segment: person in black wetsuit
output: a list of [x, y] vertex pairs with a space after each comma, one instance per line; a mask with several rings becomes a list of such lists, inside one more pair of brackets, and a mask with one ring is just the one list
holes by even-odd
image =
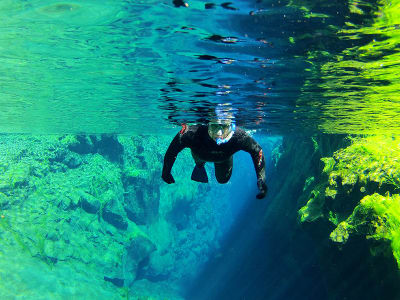
[[224, 183], [228, 182], [232, 174], [233, 160], [233, 154], [241, 150], [248, 152], [251, 156], [253, 161], [257, 177], [257, 184], [259, 191], [256, 197], [259, 199], [264, 198], [267, 192], [267, 187], [265, 177], [265, 161], [262, 149], [256, 141], [241, 128], [235, 128], [235, 124], [230, 120], [212, 119], [208, 125], [194, 125], [190, 126], [183, 124], [181, 130], [174, 138], [166, 151], [162, 173], [162, 179], [169, 184], [176, 182], [170, 172], [179, 152], [186, 148], [190, 148], [195, 162], [195, 167], [192, 173], [191, 179], [195, 181], [207, 183], [208, 179], [204, 166], [206, 162], [214, 162], [216, 178], [219, 183]]

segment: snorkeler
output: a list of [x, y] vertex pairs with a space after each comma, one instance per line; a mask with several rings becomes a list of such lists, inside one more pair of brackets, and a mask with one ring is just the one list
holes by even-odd
[[208, 125], [197, 125], [189, 126], [184, 123], [179, 133], [175, 136], [167, 150], [164, 159], [164, 163], [162, 173], [162, 179], [169, 184], [176, 182], [170, 172], [179, 152], [186, 148], [190, 148], [195, 162], [195, 166], [191, 176], [192, 180], [199, 182], [208, 183], [208, 178], [204, 166], [206, 162], [214, 162], [216, 178], [219, 183], [224, 183], [228, 182], [232, 174], [233, 160], [233, 154], [241, 150], [248, 152], [251, 156], [253, 161], [257, 177], [257, 184], [259, 191], [256, 197], [260, 199], [264, 198], [267, 192], [267, 186], [265, 180], [265, 161], [262, 149], [258, 143], [241, 128], [235, 128], [235, 123], [230, 119], [212, 118]]

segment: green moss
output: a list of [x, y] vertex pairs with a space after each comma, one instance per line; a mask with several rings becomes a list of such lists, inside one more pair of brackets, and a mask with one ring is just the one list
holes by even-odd
[[328, 197], [332, 198], [333, 200], [336, 197], [337, 193], [336, 189], [333, 189], [328, 186], [325, 190], [325, 196]]
[[121, 293], [119, 294], [121, 294], [121, 298], [124, 299], [128, 300], [130, 299], [129, 292], [129, 287], [125, 286], [120, 288]]
[[[330, 234], [330, 239], [335, 242], [340, 243], [346, 243], [349, 237], [349, 226], [347, 222], [343, 221], [344, 222], [339, 223], [335, 230]], [[337, 218], [335, 221], [337, 222]]]
[[331, 234], [330, 237], [333, 241], [340, 243], [345, 243], [351, 234], [355, 234], [364, 236], [368, 239], [382, 240], [386, 240], [390, 241], [392, 252], [400, 268], [400, 195], [396, 194], [391, 196], [389, 195], [383, 196], [376, 193], [375, 194], [366, 196], [363, 198], [350, 216], [345, 222], [341, 222]]
[[329, 221], [335, 225], [337, 226], [339, 222], [338, 217], [334, 212], [330, 211], [329, 212]]
[[[330, 234], [330, 239], [337, 243], [343, 244], [354, 235], [362, 235], [368, 239], [383, 240], [390, 240], [394, 256], [400, 264], [400, 198], [397, 194], [399, 189], [400, 167], [400, 140], [394, 136], [367, 136], [363, 137], [352, 138], [349, 146], [335, 152], [332, 157], [321, 159], [325, 163], [320, 180], [311, 192], [307, 204], [299, 210], [299, 217], [301, 222], [312, 222], [320, 218], [325, 218], [336, 227]], [[381, 249], [376, 253], [382, 253]]]
[[310, 193], [310, 197], [306, 205], [300, 209], [298, 213], [299, 217], [301, 223], [306, 222], [312, 222], [319, 218], [323, 216], [322, 209], [324, 202], [324, 197], [325, 195], [323, 189], [324, 191], [325, 184], [323, 184], [315, 187], [315, 189]]
[[[385, 184], [391, 184], [396, 190], [399, 186], [398, 179], [400, 175], [400, 162], [397, 158], [400, 156], [399, 140], [390, 136], [370, 136], [363, 138], [354, 138], [351, 145], [334, 153], [333, 158], [324, 158], [325, 166], [324, 171], [328, 174], [331, 188], [336, 187], [339, 179], [344, 184], [353, 185], [359, 182], [364, 185], [368, 182], [374, 181], [380, 185]], [[333, 160], [337, 162], [334, 165]]]
[[336, 162], [334, 158], [330, 157], [328, 158], [322, 158], [321, 161], [323, 161], [325, 165], [323, 171], [325, 173], [330, 173], [333, 169], [334, 165], [335, 167]]

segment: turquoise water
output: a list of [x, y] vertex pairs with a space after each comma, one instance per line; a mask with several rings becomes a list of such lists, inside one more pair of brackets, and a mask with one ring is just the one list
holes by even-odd
[[[223, 104], [234, 111], [238, 124], [250, 128], [276, 133], [299, 130], [315, 132], [322, 129], [329, 132], [357, 132], [379, 128], [379, 123], [397, 131], [396, 124], [390, 123], [389, 107], [397, 111], [398, 98], [393, 97], [400, 80], [393, 71], [391, 79], [385, 78], [370, 62], [382, 60], [386, 65], [397, 66], [384, 58], [395, 59], [381, 51], [368, 57], [355, 59], [351, 49], [385, 37], [394, 27], [380, 25], [379, 32], [370, 32], [373, 3], [358, 3], [358, 9], [364, 9], [364, 14], [352, 14], [345, 3], [333, 7], [328, 3], [306, 6], [301, 2], [245, 1], [223, 6], [218, 2], [206, 7], [207, 1], [191, 1], [188, 7], [175, 7], [171, 1], [109, 1], [58, 2], [54, 1], [2, 1], [1, 8], [1, 96], [1, 132], [26, 133], [120, 133], [126, 134], [171, 132], [171, 128], [183, 122], [205, 122], [216, 104]], [[372, 106], [365, 94], [377, 94], [370, 87], [372, 83], [389, 88], [377, 92], [382, 95], [379, 106]], [[362, 72], [364, 67], [377, 74], [378, 80], [366, 77]], [[328, 64], [340, 61], [349, 61], [345, 66]]]
[[[297, 211], [309, 200], [301, 198], [320, 178], [310, 176], [323, 167], [319, 156], [331, 156], [344, 137], [336, 134], [398, 133], [399, 91], [399, 24], [396, 1], [246, 1], [225, 2], [152, 0], [18, 1], [2, 0], [0, 7], [0, 299], [135, 299], [139, 300], [252, 299], [377, 299], [379, 288], [372, 293], [366, 288], [375, 284], [372, 279], [393, 271], [393, 264], [382, 258], [374, 274], [356, 259], [368, 257], [369, 248], [351, 244], [353, 256], [344, 258], [338, 272], [326, 261], [343, 257], [337, 247], [328, 253], [325, 245], [297, 226]], [[161, 180], [164, 153], [182, 123], [207, 123], [217, 107], [224, 110], [262, 146], [267, 162], [267, 183], [270, 189], [266, 199], [256, 200], [256, 177], [250, 156], [243, 152], [235, 154], [232, 179], [225, 185], [217, 184], [212, 164], [205, 165], [211, 183], [201, 184], [189, 180], [194, 164], [188, 148], [179, 155], [173, 169], [176, 184], [168, 185]], [[380, 287], [390, 286], [392, 278], [383, 278]], [[321, 228], [330, 228], [333, 224], [322, 223]], [[386, 295], [400, 295], [389, 289]], [[343, 276], [345, 283], [334, 281]]]

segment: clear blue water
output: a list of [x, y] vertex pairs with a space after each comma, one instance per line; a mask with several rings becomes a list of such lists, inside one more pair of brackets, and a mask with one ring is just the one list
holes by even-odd
[[[0, 232], [3, 242], [0, 252], [0, 298], [7, 299], [232, 299], [258, 300], [327, 299], [326, 280], [318, 262], [319, 247], [307, 234], [291, 227], [284, 221], [291, 213], [275, 213], [281, 188], [291, 191], [275, 166], [282, 138], [289, 135], [325, 133], [370, 133], [385, 129], [388, 134], [397, 132], [399, 74], [395, 73], [399, 46], [389, 41], [386, 48], [370, 55], [356, 55], [387, 39], [399, 26], [374, 28], [379, 8], [376, 1], [331, 2], [255, 0], [228, 2], [187, 1], [187, 5], [172, 0], [104, 1], [3, 0], [0, 4], [0, 171]], [[200, 185], [189, 180], [194, 163], [187, 149], [180, 155], [173, 170], [177, 184], [168, 187], [160, 178], [164, 152], [182, 123], [206, 123], [217, 107], [222, 107], [233, 116], [237, 125], [249, 131], [262, 147], [267, 159], [267, 184], [272, 188], [266, 200], [256, 201], [256, 178], [250, 157], [245, 153], [235, 154], [233, 177], [227, 185], [216, 184], [212, 164], [206, 166], [211, 181], [209, 185]], [[299, 209], [294, 198], [289, 209]]]

